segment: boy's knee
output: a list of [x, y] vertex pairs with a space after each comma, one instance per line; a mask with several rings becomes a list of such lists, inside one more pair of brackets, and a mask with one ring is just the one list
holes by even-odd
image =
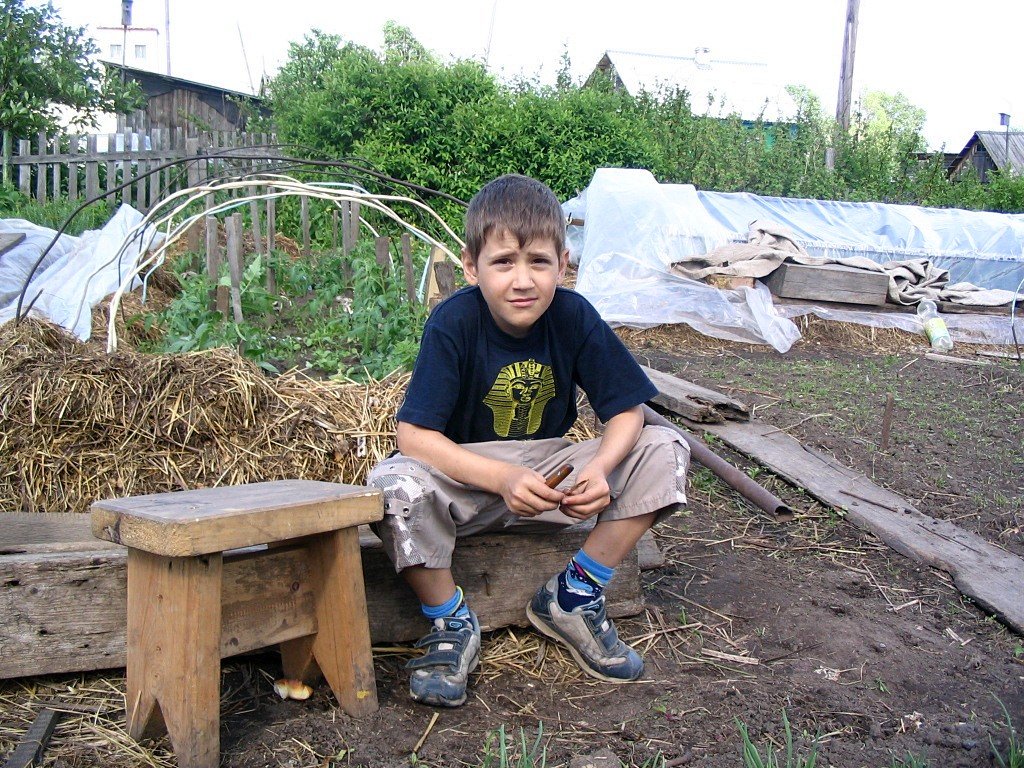
[[367, 483], [382, 492], [385, 515], [391, 515], [407, 519], [416, 508], [422, 505], [428, 494], [425, 468], [418, 462], [400, 456], [386, 460], [372, 469], [367, 478]]

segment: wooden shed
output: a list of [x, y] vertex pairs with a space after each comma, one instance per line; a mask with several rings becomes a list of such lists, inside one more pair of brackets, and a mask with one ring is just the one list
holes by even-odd
[[948, 178], [955, 178], [973, 168], [982, 183], [987, 183], [989, 173], [994, 170], [1008, 170], [1012, 173], [1019, 174], [1024, 172], [1024, 132], [979, 131], [974, 134], [949, 167], [947, 174]]
[[181, 127], [188, 135], [201, 131], [246, 131], [246, 123], [252, 113], [269, 116], [269, 111], [262, 98], [254, 95], [108, 62], [103, 63], [108, 69], [138, 83], [146, 97], [146, 105], [140, 112], [126, 117], [122, 127], [144, 132], [152, 128], [173, 129]]

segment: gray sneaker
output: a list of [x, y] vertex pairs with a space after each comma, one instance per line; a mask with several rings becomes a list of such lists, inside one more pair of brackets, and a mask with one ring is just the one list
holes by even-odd
[[643, 674], [643, 660], [635, 651], [619, 639], [613, 623], [607, 617], [603, 595], [594, 602], [580, 606], [569, 612], [562, 611], [557, 602], [557, 575], [538, 591], [526, 609], [531, 624], [544, 635], [566, 646], [582, 669], [591, 676], [609, 682], [624, 682], [638, 679]]
[[408, 662], [405, 667], [412, 670], [410, 681], [410, 694], [414, 700], [428, 705], [454, 707], [462, 705], [466, 701], [468, 676], [478, 666], [481, 643], [480, 627], [476, 616], [471, 610], [469, 619], [450, 617], [436, 619], [431, 631], [415, 643], [416, 648], [427, 647], [425, 654]]

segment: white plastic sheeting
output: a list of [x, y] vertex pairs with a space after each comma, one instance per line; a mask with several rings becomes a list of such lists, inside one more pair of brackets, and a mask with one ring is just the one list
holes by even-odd
[[[811, 306], [775, 306], [766, 287], [725, 291], [673, 274], [668, 266], [695, 254], [705, 254], [726, 243], [744, 241], [749, 223], [757, 218], [775, 221], [793, 230], [809, 253], [837, 258], [856, 255], [883, 260], [926, 257], [949, 268], [959, 281], [970, 279], [984, 287], [1015, 289], [1024, 272], [1024, 216], [1011, 216], [921, 208], [758, 197], [750, 194], [702, 193], [690, 185], [659, 184], [648, 171], [628, 169], [598, 169], [585, 192], [562, 206], [570, 217], [584, 219], [583, 228], [569, 226], [570, 259], [579, 267], [576, 287], [611, 324], [641, 327], [682, 322], [709, 336], [742, 342], [767, 343], [783, 353], [801, 336], [789, 318], [812, 312], [826, 318], [922, 332], [915, 314], [843, 310]], [[1008, 317], [945, 314], [954, 341], [1012, 344]]]
[[[88, 231], [80, 237], [62, 235], [35, 272], [25, 294], [22, 311], [31, 305], [30, 315], [41, 316], [65, 328], [85, 342], [91, 335], [91, 308], [116, 290], [132, 271], [152, 239], [152, 229], [142, 233], [137, 229], [143, 218], [142, 214], [130, 206], [122, 206], [101, 230]], [[22, 220], [0, 220], [0, 232], [25, 232], [27, 237], [18, 246], [0, 256], [0, 324], [15, 318], [19, 295], [32, 266], [57, 232]], [[142, 283], [136, 279], [131, 287], [138, 287]]]

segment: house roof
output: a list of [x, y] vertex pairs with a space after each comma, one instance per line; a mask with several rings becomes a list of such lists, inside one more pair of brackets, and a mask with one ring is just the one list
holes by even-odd
[[764, 119], [768, 121], [792, 117], [796, 111], [796, 105], [785, 89], [785, 85], [765, 63], [713, 58], [707, 48], [696, 48], [693, 56], [669, 56], [608, 49], [596, 67], [591, 79], [599, 72], [611, 75], [617, 85], [635, 96], [642, 91], [655, 92], [665, 88], [684, 88], [690, 93], [690, 104], [694, 112], [702, 112], [721, 117], [735, 114], [746, 120]]
[[219, 96], [226, 96], [258, 103], [262, 102], [263, 98], [249, 93], [184, 79], [147, 70], [125, 66], [119, 63], [102, 60], [104, 66], [114, 71], [124, 71], [125, 75], [138, 82], [147, 95], [156, 95], [176, 89], [181, 89]]
[[1007, 167], [1007, 150], [1008, 148], [1009, 169], [1018, 173], [1024, 173], [1024, 132], [984, 131], [979, 131], [974, 133], [949, 167], [949, 174], [952, 175], [958, 171], [966, 159], [980, 144], [998, 170], [1002, 170]]

